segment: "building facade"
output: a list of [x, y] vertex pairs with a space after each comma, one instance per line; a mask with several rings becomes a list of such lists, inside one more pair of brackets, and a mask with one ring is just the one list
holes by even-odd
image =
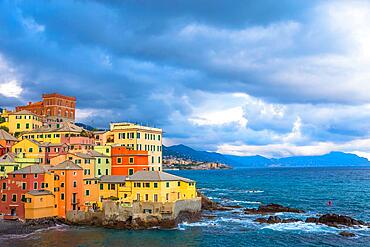
[[148, 162], [148, 152], [146, 151], [130, 150], [123, 146], [111, 146], [111, 161], [112, 159], [111, 173], [113, 175], [119, 175], [126, 176], [131, 175], [138, 171], [147, 171], [151, 169]]
[[16, 111], [26, 110], [43, 117], [45, 120], [58, 122], [65, 121], [70, 121], [74, 122], [75, 118], [76, 98], [55, 93], [50, 94], [42, 94], [42, 101], [34, 103], [30, 102], [25, 106], [17, 106]]
[[13, 135], [17, 135], [23, 132], [28, 132], [36, 129], [41, 127], [42, 125], [42, 121], [40, 116], [32, 112], [26, 110], [22, 110], [20, 111], [15, 112], [9, 114], [9, 133]]

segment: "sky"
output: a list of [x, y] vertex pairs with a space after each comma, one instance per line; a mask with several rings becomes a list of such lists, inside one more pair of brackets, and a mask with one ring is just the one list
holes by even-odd
[[109, 122], [128, 121], [164, 128], [164, 145], [185, 144], [196, 149], [239, 155], [263, 155], [269, 157], [283, 157], [297, 155], [318, 155], [334, 151], [344, 151], [370, 158], [370, 2], [345, 0], [301, 1], [292, 0], [236, 1], [223, 0], [113, 1], [35, 1], [1, 0], [0, 5], [0, 107], [11, 108], [32, 101], [39, 101], [42, 93], [56, 92], [77, 97], [77, 121], [100, 128], [108, 128]]

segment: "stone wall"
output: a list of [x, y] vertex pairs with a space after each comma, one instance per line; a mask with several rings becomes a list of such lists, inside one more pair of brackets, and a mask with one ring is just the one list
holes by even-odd
[[187, 220], [191, 221], [201, 212], [201, 198], [196, 198], [194, 199], [180, 200], [173, 203], [143, 202], [135, 202], [130, 206], [122, 205], [117, 202], [109, 200], [104, 201], [103, 204], [102, 211], [94, 212], [72, 211], [68, 212], [66, 216], [66, 221], [75, 224], [99, 225], [104, 226], [128, 228], [139, 228], [156, 226], [174, 226], [180, 221]]

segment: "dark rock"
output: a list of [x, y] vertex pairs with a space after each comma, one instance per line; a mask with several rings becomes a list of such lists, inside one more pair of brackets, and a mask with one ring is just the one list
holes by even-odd
[[281, 219], [280, 217], [276, 216], [270, 216], [267, 218], [258, 218], [254, 220], [256, 222], [269, 224], [286, 223], [298, 222], [302, 220], [293, 218], [285, 219]]
[[300, 213], [304, 213], [304, 211], [299, 209], [286, 207], [278, 204], [268, 204], [266, 205], [260, 205], [258, 209], [246, 209], [245, 208], [244, 213], [249, 214], [266, 214], [283, 212]]
[[318, 223], [318, 218], [313, 217], [309, 217], [304, 221], [307, 223]]
[[210, 210], [210, 211], [214, 210], [218, 210], [221, 206], [217, 203], [211, 200], [203, 194], [201, 192], [197, 191], [197, 192], [198, 197], [201, 197], [201, 206], [202, 210]]
[[365, 225], [366, 223], [362, 221], [354, 219], [348, 216], [335, 214], [325, 214], [318, 218], [318, 223], [319, 223], [334, 227], [347, 226], [354, 226]]
[[214, 215], [202, 215], [203, 218], [212, 219], [216, 218], [218, 216]]
[[353, 237], [357, 236], [353, 233], [347, 231], [343, 231], [338, 234], [344, 237]]

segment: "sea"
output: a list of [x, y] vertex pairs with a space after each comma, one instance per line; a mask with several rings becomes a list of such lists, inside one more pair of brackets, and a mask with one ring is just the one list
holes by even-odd
[[[137, 230], [119, 230], [90, 227], [80, 227], [60, 226], [21, 236], [0, 236], [0, 246], [66, 246], [136, 246], [145, 247], [168, 246], [322, 246], [370, 246], [370, 229], [362, 228], [352, 228], [338, 229], [326, 226], [300, 222], [296, 223], [267, 225], [254, 222], [257, 216], [243, 214], [242, 208], [231, 211], [221, 212], [204, 212], [216, 216], [212, 218], [205, 218], [199, 222], [193, 223], [184, 222], [174, 229], [165, 230], [161, 229]], [[370, 167], [355, 168], [351, 167], [329, 168], [270, 168], [252, 169], [244, 168], [228, 170], [186, 171], [170, 171], [171, 173], [196, 180], [198, 188], [211, 199], [226, 205], [240, 205], [246, 208], [256, 208], [261, 204], [276, 203], [305, 210], [304, 214], [283, 213], [277, 214], [282, 218], [294, 217], [304, 219], [308, 217], [326, 213], [344, 214], [370, 223]], [[339, 232], [344, 230], [355, 233], [357, 237], [349, 238], [340, 236]], [[332, 206], [327, 205], [328, 201], [332, 201]]]

